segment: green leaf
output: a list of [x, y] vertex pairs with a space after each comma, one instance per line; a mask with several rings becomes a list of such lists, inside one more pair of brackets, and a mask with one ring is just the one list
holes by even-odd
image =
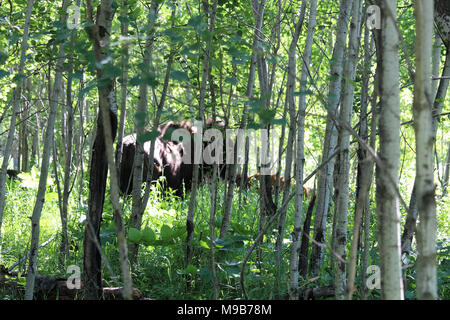
[[142, 236], [140, 231], [138, 229], [134, 228], [130, 228], [128, 234], [128, 239], [130, 242], [137, 243], [141, 240]]
[[148, 141], [152, 141], [156, 139], [160, 134], [159, 131], [155, 130], [153, 131], [147, 131], [137, 137], [137, 141], [142, 144]]
[[96, 84], [95, 83], [91, 83], [86, 86], [81, 90], [79, 95], [81, 96], [79, 97], [82, 97], [86, 95], [90, 91], [96, 87]]
[[184, 271], [188, 274], [195, 275], [197, 274], [197, 269], [194, 265], [190, 264], [189, 264]]
[[263, 103], [261, 100], [250, 100], [248, 103], [253, 112], [257, 112], [262, 108], [264, 104]]
[[184, 37], [182, 36], [177, 32], [173, 29], [167, 29], [162, 32], [162, 34], [166, 36], [173, 42], [180, 42], [184, 41]]
[[73, 79], [78, 79], [80, 80], [82, 78], [83, 74], [82, 72], [77, 72], [73, 73], [71, 73], [70, 72], [69, 77]]
[[170, 73], [170, 78], [177, 81], [188, 81], [189, 79], [189, 77], [187, 73], [182, 71], [175, 70]]
[[130, 79], [129, 84], [131, 86], [136, 86], [140, 85], [143, 81], [143, 79], [139, 76], [135, 76]]
[[202, 240], [199, 241], [200, 246], [206, 249], [210, 249], [209, 244], [206, 242]]
[[272, 119], [271, 123], [275, 125], [285, 125], [287, 124], [287, 120], [285, 119]]
[[141, 232], [142, 240], [147, 244], [151, 244], [156, 240], [156, 236], [154, 231], [152, 229], [145, 227]]
[[304, 90], [306, 91], [301, 91], [295, 92], [294, 91], [293, 96], [302, 96], [311, 95], [314, 93], [310, 90]]
[[147, 74], [144, 79], [149, 86], [152, 87], [157, 87], [159, 84], [159, 82], [156, 78], [154, 74]]
[[194, 29], [197, 33], [199, 33], [203, 30], [206, 25], [207, 24], [203, 23], [203, 17], [200, 15], [193, 17], [188, 21], [188, 25]]
[[236, 85], [238, 84], [238, 80], [234, 77], [227, 77], [225, 80], [225, 82], [231, 85]]
[[5, 53], [1, 51], [0, 52], [0, 65], [4, 64], [6, 61], [8, 57], [9, 56]]
[[47, 192], [45, 195], [45, 201], [47, 202], [51, 202], [53, 200], [58, 198], [58, 193], [54, 192]]
[[0, 79], [6, 77], [10, 75], [10, 72], [9, 71], [1, 70], [0, 71]]
[[229, 55], [234, 58], [240, 58], [245, 55], [245, 53], [241, 51], [234, 47], [230, 47], [228, 50]]
[[125, 16], [119, 16], [118, 19], [121, 23], [129, 23], [130, 21], [129, 17]]
[[185, 235], [187, 231], [186, 232], [186, 227], [184, 225], [180, 225], [178, 226], [174, 226], [172, 229], [172, 234], [173, 238], [177, 238], [181, 237]]
[[141, 111], [143, 112], [136, 112], [134, 116], [134, 117], [139, 126], [142, 127], [144, 126], [147, 119], [147, 114], [149, 114], [145, 111]]
[[271, 123], [273, 120], [276, 114], [276, 110], [272, 110], [265, 109], [258, 111], [258, 114], [260, 118], [263, 122], [264, 123]]
[[161, 228], [160, 235], [162, 240], [169, 240], [173, 238], [172, 235], [172, 229], [168, 226], [164, 224]]

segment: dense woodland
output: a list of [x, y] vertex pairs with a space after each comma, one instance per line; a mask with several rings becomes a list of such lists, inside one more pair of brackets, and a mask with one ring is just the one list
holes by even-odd
[[[450, 199], [449, 192], [450, 158], [450, 94], [450, 0], [321, 0], [61, 0], [0, 0], [0, 299], [62, 299], [338, 299], [450, 299]], [[216, 146], [208, 159], [187, 142], [192, 136], [200, 147]], [[262, 134], [255, 139], [239, 134], [251, 131]], [[179, 129], [189, 134], [182, 139], [173, 139]], [[239, 132], [234, 138], [224, 135], [230, 128]]]

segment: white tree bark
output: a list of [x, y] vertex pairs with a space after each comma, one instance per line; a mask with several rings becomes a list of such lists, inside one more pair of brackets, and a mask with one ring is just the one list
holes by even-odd
[[[127, 90], [128, 79], [129, 59], [129, 50], [128, 31], [129, 25], [127, 21], [121, 21], [120, 30], [121, 28], [122, 46], [121, 73], [121, 90], [120, 117], [118, 129], [118, 138], [116, 146], [116, 163], [118, 167], [121, 162], [122, 154], [122, 142], [124, 134], [124, 130], [126, 117], [127, 97], [128, 97]], [[121, 9], [120, 13], [122, 17], [126, 17], [128, 13], [128, 8], [126, 0], [121, 0]], [[120, 180], [119, 183], [120, 186]]]
[[297, 168], [295, 172], [296, 188], [295, 205], [294, 228], [292, 234], [292, 243], [290, 259], [290, 300], [298, 300], [299, 258], [299, 252], [301, 241], [301, 228], [303, 224], [303, 176], [304, 154], [304, 126], [306, 107], [306, 92], [308, 88], [307, 83], [309, 72], [309, 68], [311, 61], [312, 47], [316, 22], [317, 0], [311, 0], [309, 14], [308, 31], [303, 55], [303, 59], [300, 82], [300, 87], [299, 112], [297, 120], [297, 151], [296, 155], [297, 161]]
[[[432, 55], [432, 76], [437, 78], [440, 74], [441, 58], [442, 39], [440, 37], [437, 33], [435, 33], [434, 40]], [[437, 92], [438, 86], [439, 81], [432, 81], [432, 97], [435, 97]]]
[[447, 144], [447, 153], [445, 165], [443, 181], [443, 184], [442, 189], [443, 187], [441, 198], [444, 198], [446, 195], [448, 191], [447, 190], [449, 184], [450, 172], [450, 139]]
[[[301, 8], [301, 12], [297, 21], [288, 52], [288, 70], [286, 94], [286, 102], [290, 120], [285, 163], [285, 170], [284, 177], [285, 181], [283, 193], [283, 204], [288, 197], [291, 186], [291, 174], [294, 152], [294, 147], [297, 122], [296, 116], [295, 97], [294, 95], [296, 86], [297, 68], [296, 64], [297, 58], [297, 45], [303, 25], [305, 14], [307, 1], [303, 0]], [[282, 261], [282, 247], [284, 236], [287, 209], [283, 209], [280, 214], [277, 237], [275, 245], [275, 269], [277, 270], [275, 280], [275, 294], [279, 296], [278, 285], [281, 281]]]
[[[337, 198], [336, 201], [336, 231], [333, 251], [345, 260], [346, 256], [349, 195], [350, 154], [350, 133], [342, 126], [339, 131], [339, 146], [340, 154], [339, 171], [336, 189]], [[360, 45], [362, 4], [362, 0], [353, 1], [352, 20], [350, 27], [349, 41], [343, 73], [344, 81], [343, 98], [340, 113], [340, 123], [351, 126], [354, 96], [354, 87], [353, 82], [355, 78], [359, 49]], [[339, 300], [343, 300], [345, 296], [346, 284], [346, 264], [335, 258], [333, 262], [335, 294], [335, 298]]]
[[[333, 119], [335, 116], [340, 99], [341, 93], [341, 85], [344, 51], [345, 51], [348, 29], [349, 18], [353, 0], [341, 0], [340, 5], [340, 13], [337, 28], [336, 42], [334, 48], [331, 67], [330, 84], [327, 109], [328, 114], [324, 142], [322, 157], [322, 161], [326, 160], [334, 151], [337, 141], [337, 137], [336, 128]], [[314, 241], [324, 244], [326, 231], [326, 223], [329, 206], [330, 194], [333, 188], [334, 157], [321, 170], [319, 175], [317, 204], [314, 222]], [[313, 245], [311, 255], [311, 264], [310, 268], [312, 276], [316, 276], [319, 272], [323, 257], [323, 246]]]
[[403, 288], [400, 253], [400, 219], [399, 200], [396, 190], [398, 183], [398, 173], [400, 157], [400, 110], [399, 87], [399, 58], [398, 54], [399, 42], [399, 36], [396, 29], [397, 2], [380, 0], [379, 4], [381, 9], [381, 32], [379, 53], [380, 73], [380, 109], [379, 125], [380, 147], [379, 155], [382, 166], [377, 163], [376, 174], [376, 197], [379, 232], [381, 280], [381, 289], [382, 299], [403, 300]]
[[[36, 200], [31, 219], [31, 236], [29, 260], [27, 273], [25, 295], [25, 300], [33, 300], [35, 278], [37, 269], [37, 260], [39, 243], [40, 227], [40, 219], [42, 210], [45, 200], [45, 196], [49, 166], [50, 156], [52, 151], [54, 134], [54, 128], [58, 104], [58, 100], [61, 92], [63, 65], [65, 59], [64, 44], [60, 44], [56, 68], [56, 73], [50, 103], [50, 111], [44, 141], [43, 152], [38, 189], [36, 197]], [[64, 0], [62, 6], [62, 15], [60, 20], [64, 25], [67, 20], [67, 12], [68, 0]], [[31, 13], [31, 7], [29, 12], [27, 12], [28, 20]], [[31, 6], [33, 1], [31, 0]]]
[[[348, 267], [347, 299], [351, 299], [353, 295], [354, 283], [356, 275], [357, 255], [358, 245], [360, 241], [360, 229], [363, 218], [363, 213], [365, 213], [364, 222], [366, 228], [370, 216], [366, 213], [368, 212], [370, 186], [373, 178], [373, 159], [368, 156], [368, 152], [364, 148], [362, 144], [360, 144], [357, 151], [358, 161], [356, 195], [353, 233]], [[360, 137], [366, 142], [368, 141], [368, 115], [367, 111], [369, 96], [369, 87], [371, 54], [372, 40], [370, 36], [370, 29], [366, 27], [364, 37], [364, 56], [361, 95], [360, 121], [359, 132]], [[365, 271], [367, 267], [368, 257], [366, 254], [362, 260], [361, 273], [363, 277], [362, 283], [365, 283], [364, 279]], [[364, 232], [365, 240], [369, 238], [369, 230], [365, 228]], [[372, 118], [376, 118], [376, 114], [372, 114]], [[364, 241], [368, 244], [368, 239]]]
[[437, 299], [436, 241], [437, 228], [435, 194], [433, 155], [434, 137], [432, 121], [432, 109], [433, 101], [432, 97], [431, 74], [432, 41], [433, 31], [433, 1], [425, 0], [417, 0], [415, 4], [416, 26], [416, 39], [415, 43], [416, 55], [416, 68], [413, 111], [415, 124], [416, 150], [416, 184], [417, 204], [420, 220], [417, 230], [417, 245], [418, 249], [417, 264], [417, 298], [422, 299]]

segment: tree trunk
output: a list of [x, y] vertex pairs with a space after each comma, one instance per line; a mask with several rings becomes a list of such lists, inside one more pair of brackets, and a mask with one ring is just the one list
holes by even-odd
[[377, 163], [376, 174], [376, 197], [379, 233], [381, 279], [381, 299], [396, 300], [403, 300], [403, 287], [400, 254], [400, 217], [399, 200], [396, 190], [398, 183], [398, 173], [400, 157], [400, 110], [399, 87], [399, 59], [398, 55], [399, 37], [395, 26], [397, 22], [397, 3], [380, 0], [379, 4], [381, 9], [382, 21], [380, 33], [380, 48], [377, 48], [378, 62], [381, 66], [379, 83], [380, 89], [380, 110], [379, 125], [380, 147], [379, 157], [381, 163]]
[[[350, 156], [350, 132], [344, 128], [343, 124], [351, 125], [354, 97], [354, 86], [353, 82], [355, 78], [360, 44], [361, 32], [362, 1], [356, 0], [353, 3], [352, 16], [352, 21], [350, 25], [349, 42], [343, 74], [344, 82], [343, 95], [340, 113], [340, 126], [338, 139], [339, 143], [340, 156], [338, 179], [336, 187], [337, 188], [336, 211], [335, 245], [333, 248], [334, 252], [345, 260], [347, 248], [347, 235], [349, 192]], [[345, 297], [346, 283], [346, 265], [336, 258], [333, 261], [335, 296], [337, 300], [343, 300]], [[359, 233], [359, 225], [356, 225], [357, 230]]]
[[[97, 120], [97, 130], [95, 139], [92, 150], [90, 170], [89, 193], [88, 209], [84, 237], [84, 291], [86, 299], [97, 300], [101, 298], [102, 290], [101, 263], [101, 254], [95, 243], [100, 243], [100, 227], [104, 201], [108, 168], [107, 151], [105, 143], [105, 134], [103, 109], [108, 110], [109, 114], [111, 130], [111, 139], [115, 137], [117, 126], [117, 107], [115, 103], [115, 96], [113, 83], [115, 79], [103, 79], [103, 73], [101, 69], [97, 69], [97, 79], [108, 82], [98, 87], [99, 109]], [[111, 0], [102, 0], [97, 10], [97, 20], [94, 24], [92, 1], [87, 1], [86, 6], [88, 19], [93, 25], [89, 29], [89, 35], [93, 43], [94, 54], [97, 61], [103, 61], [107, 56], [106, 50], [108, 47], [112, 21], [115, 13]], [[103, 47], [99, 46], [102, 40]]]
[[[343, 64], [343, 60], [346, 43], [350, 13], [353, 0], [341, 0], [340, 5], [340, 12], [337, 27], [336, 43], [334, 48], [331, 67], [330, 86], [327, 104], [327, 120], [322, 157], [322, 160], [328, 159], [335, 149], [337, 140], [336, 133], [336, 128], [333, 120], [340, 100], [342, 70]], [[321, 170], [319, 175], [317, 204], [314, 222], [314, 241], [324, 244], [325, 240], [327, 215], [328, 215], [330, 194], [333, 188], [334, 157]], [[323, 247], [314, 245], [312, 251], [310, 265], [311, 274], [316, 277], [320, 270], [323, 257]]]
[[[356, 275], [357, 255], [361, 225], [363, 220], [363, 214], [367, 214], [365, 221], [369, 219], [367, 210], [369, 203], [369, 194], [373, 176], [373, 160], [369, 155], [366, 149], [360, 143], [357, 151], [358, 161], [357, 176], [355, 209], [352, 242], [350, 250], [350, 258], [348, 268], [347, 299], [351, 299], [353, 295], [354, 283]], [[370, 38], [370, 29], [366, 27], [364, 39], [364, 66], [362, 80], [361, 104], [359, 132], [360, 137], [367, 143], [369, 139], [368, 134], [368, 116], [367, 109], [369, 94], [369, 82], [372, 42]], [[368, 236], [369, 230], [365, 229], [364, 236]], [[361, 274], [365, 274], [365, 268], [361, 268]], [[364, 289], [365, 281], [362, 281]], [[375, 118], [374, 113], [371, 117]]]
[[311, 194], [311, 199], [308, 206], [307, 212], [304, 223], [303, 228], [301, 240], [301, 244], [299, 252], [299, 260], [298, 264], [299, 276], [306, 280], [308, 265], [308, 253], [310, 238], [310, 232], [311, 220], [314, 207], [316, 200], [316, 195], [314, 189]]
[[447, 194], [447, 189], [449, 184], [450, 172], [450, 139], [447, 144], [447, 153], [445, 165], [443, 181], [442, 189], [442, 193], [441, 198], [445, 198], [445, 197]]
[[[64, 266], [65, 259], [67, 259], [69, 255], [68, 230], [67, 229], [68, 207], [70, 192], [70, 187], [72, 167], [73, 151], [73, 125], [74, 117], [72, 101], [72, 79], [71, 74], [73, 71], [73, 62], [69, 62], [69, 76], [67, 80], [66, 95], [66, 106], [67, 118], [65, 139], [64, 176], [62, 205], [61, 218], [62, 229], [61, 237], [59, 262], [61, 266]], [[73, 44], [73, 36], [71, 40]]]
[[[288, 52], [288, 66], [287, 77], [286, 102], [290, 120], [285, 165], [285, 181], [283, 193], [283, 204], [289, 195], [291, 184], [291, 173], [294, 149], [294, 142], [297, 124], [295, 101], [296, 76], [297, 72], [296, 63], [296, 54], [297, 44], [302, 30], [305, 14], [307, 1], [305, 0], [302, 3], [300, 15], [295, 25], [295, 30], [293, 34]], [[280, 212], [280, 216], [277, 237], [275, 245], [275, 269], [277, 270], [275, 278], [275, 292], [276, 296], [280, 296], [279, 288], [278, 284], [282, 282], [282, 247], [283, 243], [286, 219], [287, 208]], [[296, 260], [295, 265], [291, 264], [294, 273], [290, 275], [297, 279], [291, 279], [291, 286], [297, 287], [298, 279], [298, 262]], [[297, 227], [301, 227], [301, 220]], [[298, 253], [296, 253], [294, 257], [298, 257]], [[297, 218], [301, 219], [302, 214]], [[293, 292], [297, 289], [292, 288]], [[299, 192], [303, 192], [302, 188]]]
[[[450, 80], [450, 58], [449, 49], [447, 48], [446, 58], [438, 88], [434, 102], [432, 112], [432, 132], [435, 138], [437, 131], [440, 116], [439, 116], [442, 111]], [[410, 254], [413, 236], [416, 230], [416, 225], [418, 212], [416, 190], [416, 180], [415, 182], [410, 199], [409, 208], [402, 236], [402, 253]]]
[[417, 0], [415, 4], [416, 26], [416, 67], [413, 110], [415, 125], [416, 151], [416, 190], [417, 204], [420, 220], [417, 231], [417, 244], [418, 248], [417, 265], [417, 299], [437, 299], [436, 241], [437, 229], [434, 177], [433, 150], [435, 135], [432, 124], [432, 105], [431, 68], [433, 21], [433, 1]]
[[[122, 142], [124, 134], [125, 123], [127, 110], [127, 94], [129, 59], [129, 50], [128, 29], [129, 25], [126, 20], [122, 20], [120, 25], [122, 40], [122, 49], [121, 72], [121, 94], [120, 113], [120, 117], [118, 129], [118, 138], [116, 148], [116, 164], [119, 166], [121, 162], [122, 154]], [[121, 0], [121, 9], [120, 13], [121, 17], [126, 17], [128, 13], [128, 8], [126, 0]], [[120, 185], [120, 179], [118, 184]]]
[[[25, 300], [32, 300], [33, 298], [35, 279], [37, 268], [36, 264], [37, 260], [39, 242], [40, 226], [40, 219], [42, 210], [45, 200], [45, 194], [46, 190], [50, 156], [53, 145], [54, 129], [58, 104], [58, 100], [61, 92], [63, 65], [65, 59], [64, 44], [61, 44], [59, 48], [57, 63], [56, 68], [56, 73], [51, 98], [49, 116], [45, 135], [41, 168], [40, 172], [40, 176], [36, 200], [31, 219], [31, 223], [32, 227], [31, 232], [30, 255], [29, 259], [25, 295]], [[60, 19], [61, 24], [65, 24], [67, 19], [67, 12], [68, 0], [64, 0], [62, 6], [62, 11], [63, 13]], [[31, 5], [29, 3], [29, 14], [31, 14], [32, 2]]]

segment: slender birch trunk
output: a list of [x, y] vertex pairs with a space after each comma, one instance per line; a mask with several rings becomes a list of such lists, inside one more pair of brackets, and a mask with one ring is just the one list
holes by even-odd
[[450, 139], [447, 144], [447, 153], [444, 172], [442, 189], [442, 193], [441, 198], [445, 198], [445, 195], [446, 197], [448, 191], [447, 190], [449, 184], [450, 172]]
[[[122, 142], [124, 134], [125, 123], [127, 111], [127, 100], [128, 94], [127, 94], [129, 59], [129, 48], [128, 31], [129, 25], [126, 20], [122, 20], [120, 25], [122, 41], [122, 45], [121, 76], [121, 84], [120, 117], [118, 129], [118, 137], [116, 147], [116, 163], [119, 167], [122, 157]], [[122, 17], [126, 17], [128, 13], [128, 8], [126, 0], [121, 0], [121, 9], [120, 13]], [[119, 186], [120, 184], [120, 174], [119, 176]]]
[[24, 76], [24, 69], [28, 44], [30, 22], [34, 1], [35, 0], [29, 0], [28, 2], [24, 26], [24, 31], [20, 51], [20, 58], [17, 73], [17, 85], [13, 92], [12, 105], [12, 112], [6, 145], [5, 146], [3, 156], [3, 160], [0, 173], [0, 242], [1, 240], [1, 231], [4, 209], [6, 201], [6, 193], [5, 189], [7, 170], [10, 156], [12, 152], [16, 126], [16, 121], [20, 108], [20, 99], [22, 88], [24, 84], [23, 78]]
[[[436, 32], [434, 36], [434, 41], [432, 53], [432, 77], [435, 78], [439, 77], [441, 64], [442, 40]], [[432, 97], [435, 97], [437, 93], [438, 85], [439, 81], [432, 81], [432, 92], [431, 90]]]
[[398, 183], [398, 173], [400, 157], [400, 110], [399, 87], [399, 59], [398, 55], [399, 37], [395, 26], [397, 22], [397, 3], [393, 1], [389, 2], [381, 0], [379, 4], [381, 9], [380, 49], [377, 53], [380, 65], [380, 109], [379, 126], [380, 148], [379, 156], [382, 166], [377, 162], [376, 175], [376, 197], [379, 233], [381, 281], [381, 291], [382, 299], [393, 300], [403, 300], [403, 288], [400, 251], [400, 215], [399, 200], [396, 190]]
[[[348, 30], [348, 26], [352, 4], [353, 0], [341, 0], [340, 5], [340, 11], [337, 29], [336, 42], [334, 48], [331, 67], [330, 85], [327, 104], [327, 110], [328, 114], [324, 142], [322, 157], [323, 160], [327, 159], [333, 153], [337, 143], [336, 128], [333, 119], [335, 116], [340, 99], [341, 89], [341, 80], [342, 76], [343, 60]], [[333, 188], [334, 157], [321, 170], [319, 174], [318, 191], [318, 195], [315, 219], [314, 220], [314, 240], [319, 243], [325, 243], [326, 224], [329, 207], [330, 194]], [[311, 255], [310, 268], [312, 276], [318, 276], [323, 258], [323, 248], [314, 244]]]
[[[370, 188], [373, 176], [373, 161], [370, 157], [366, 149], [360, 144], [357, 153], [358, 157], [357, 180], [354, 222], [352, 240], [350, 251], [350, 259], [348, 263], [348, 270], [347, 299], [351, 299], [353, 295], [355, 276], [356, 278], [357, 254], [361, 225], [363, 221], [363, 214], [367, 213], [367, 209], [369, 202], [369, 196]], [[369, 94], [369, 82], [372, 42], [370, 36], [370, 29], [366, 27], [364, 37], [364, 66], [362, 80], [362, 86], [359, 134], [366, 143], [369, 139], [368, 134], [368, 117], [367, 110]], [[365, 274], [365, 268], [362, 267], [361, 274]], [[368, 236], [368, 230], [363, 233]], [[365, 281], [362, 281], [364, 287]], [[375, 117], [373, 113], [371, 117]], [[366, 216], [367, 220], [370, 218]]]
[[[305, 14], [307, 1], [303, 0], [301, 8], [301, 12], [297, 21], [288, 52], [288, 67], [287, 76], [286, 103], [290, 119], [285, 166], [285, 180], [282, 203], [284, 203], [289, 195], [291, 184], [291, 173], [293, 158], [294, 142], [297, 124], [295, 101], [296, 76], [297, 70], [296, 63], [297, 59], [296, 54], [297, 45], [303, 25]], [[279, 296], [279, 285], [282, 280], [282, 248], [286, 219], [287, 208], [281, 211], [279, 220], [278, 231], [275, 247], [275, 269], [277, 270], [275, 278], [275, 292], [276, 296]], [[297, 269], [299, 263], [295, 263]]]
[[[59, 258], [59, 262], [61, 266], [64, 266], [65, 260], [69, 255], [68, 230], [67, 231], [68, 208], [70, 192], [70, 188], [73, 153], [73, 129], [74, 117], [72, 101], [72, 79], [70, 75], [73, 71], [73, 62], [70, 62], [68, 71], [69, 75], [67, 80], [66, 95], [66, 106], [67, 118], [65, 140], [64, 176], [62, 199], [62, 210], [60, 213], [62, 229], [61, 234], [61, 238]], [[73, 36], [71, 41], [73, 42]]]
[[[367, 275], [366, 271], [369, 265], [370, 243], [370, 232], [371, 216], [369, 199], [367, 196], [364, 212], [364, 223], [363, 227], [364, 231], [364, 240], [363, 249], [361, 271], [362, 269], [362, 282], [363, 286], [362, 291], [362, 299], [366, 301], [367, 293], [367, 289], [366, 283]], [[377, 130], [377, 119], [378, 115], [377, 108], [377, 99], [379, 95], [379, 74], [380, 66], [378, 63], [375, 75], [373, 92], [371, 100], [371, 108], [372, 114], [369, 145], [374, 151], [376, 150]], [[372, 162], [372, 168], [371, 166], [372, 173], [371, 180], [373, 180], [373, 164], [374, 160], [372, 156], [371, 160]]]
[[[85, 137], [84, 124], [86, 100], [84, 94], [79, 101], [79, 125], [78, 148], [78, 164], [77, 164], [79, 172], [78, 179], [79, 186], [78, 197], [78, 202], [81, 207], [82, 203], [82, 199], [84, 180], [84, 149]], [[82, 72], [79, 90], [81, 91], [84, 86], [85, 76], [85, 72]]]
[[299, 251], [298, 265], [299, 279], [300, 277], [304, 280], [306, 279], [308, 271], [308, 255], [310, 239], [310, 232], [311, 222], [314, 206], [315, 206], [316, 198], [315, 190], [313, 189], [310, 195], [311, 197], [308, 205], [307, 212], [304, 223], [303, 228], [301, 231], [301, 245]]
[[[290, 299], [298, 299], [299, 262], [299, 252], [301, 241], [301, 228], [303, 221], [303, 176], [304, 154], [304, 126], [306, 107], [306, 103], [307, 81], [309, 73], [309, 68], [311, 61], [313, 39], [316, 24], [317, 0], [310, 1], [308, 28], [303, 59], [300, 82], [300, 94], [297, 121], [297, 142], [296, 159], [297, 167], [294, 173], [296, 182], [295, 210], [294, 219], [294, 226], [292, 234], [292, 244], [290, 258], [290, 287], [289, 289]], [[307, 212], [312, 214], [312, 207], [315, 201], [315, 194], [312, 201], [311, 212]], [[285, 186], [290, 185], [290, 181], [286, 181], [285, 177]], [[284, 194], [286, 196], [289, 189], [285, 189]]]
[[[336, 214], [335, 239], [333, 251], [345, 260], [346, 258], [347, 234], [349, 195], [350, 153], [350, 132], [341, 126], [338, 136], [340, 155], [339, 154], [340, 161], [338, 165], [338, 179], [336, 187]], [[360, 44], [361, 27], [362, 4], [362, 0], [356, 0], [353, 2], [352, 15], [352, 20], [350, 26], [349, 41], [343, 73], [344, 81], [343, 95], [340, 113], [340, 123], [351, 126], [351, 122], [354, 98], [354, 87], [353, 82], [355, 78]], [[335, 258], [333, 267], [334, 275], [335, 296], [337, 300], [342, 300], [345, 298], [346, 282], [346, 264]], [[355, 226], [359, 233], [359, 225]]]
[[[449, 49], [447, 49], [446, 57], [441, 77], [433, 105], [432, 114], [432, 132], [435, 138], [439, 122], [439, 116], [442, 110], [450, 81], [450, 58]], [[409, 208], [402, 236], [402, 252], [408, 254], [411, 250], [411, 245], [414, 234], [416, 230], [416, 225], [418, 213], [416, 190], [416, 178], [410, 199]]]
[[[40, 219], [42, 210], [45, 200], [45, 196], [49, 166], [50, 156], [52, 151], [54, 134], [54, 127], [55, 123], [59, 97], [61, 92], [62, 81], [63, 65], [65, 59], [64, 44], [61, 44], [59, 49], [52, 95], [51, 95], [49, 115], [44, 141], [43, 152], [38, 189], [37, 193], [36, 200], [31, 219], [31, 234], [30, 251], [26, 283], [25, 296], [25, 300], [32, 300], [33, 298], [35, 280], [37, 268], [37, 259], [39, 243], [40, 227]], [[60, 20], [62, 24], [66, 25], [68, 0], [64, 0], [62, 6], [62, 14]], [[32, 2], [29, 8], [29, 14], [31, 14]], [[29, 20], [28, 11], [27, 14]]]
[[[212, 192], [211, 201], [210, 218], [209, 222], [210, 254], [210, 262], [211, 274], [213, 286], [213, 294], [212, 299], [214, 300], [218, 299], [219, 293], [219, 285], [216, 272], [215, 259], [215, 231], [214, 233], [215, 225], [217, 197], [218, 174], [217, 173], [219, 169], [217, 163], [214, 163], [213, 168], [213, 174], [211, 186], [211, 194]], [[215, 119], [215, 117], [212, 118]]]
[[433, 156], [433, 149], [435, 137], [432, 122], [432, 103], [431, 67], [433, 25], [433, 1], [417, 0], [415, 4], [416, 28], [416, 67], [413, 110], [415, 125], [416, 149], [416, 186], [417, 204], [420, 220], [417, 231], [417, 245], [418, 249], [417, 264], [417, 299], [437, 299], [436, 241], [437, 229]]

